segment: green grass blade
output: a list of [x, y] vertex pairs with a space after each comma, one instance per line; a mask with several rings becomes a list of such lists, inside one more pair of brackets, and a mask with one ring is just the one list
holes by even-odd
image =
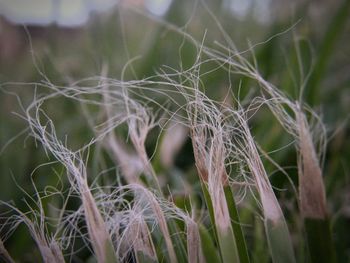
[[106, 261], [104, 262], [109, 263], [119, 263], [118, 257], [117, 256], [114, 250], [114, 249], [113, 245], [111, 241], [107, 241], [105, 253], [106, 256], [105, 257]]
[[296, 263], [294, 252], [287, 225], [284, 219], [277, 222], [273, 222], [267, 219], [265, 221], [265, 229], [269, 247], [271, 254], [273, 263]]
[[171, 220], [168, 220], [168, 224], [170, 235], [172, 239], [173, 245], [176, 255], [177, 259], [179, 263], [187, 263], [187, 255], [185, 246], [184, 241], [179, 234], [181, 232], [173, 219], [169, 219]]
[[153, 258], [141, 252], [137, 252], [136, 254], [135, 252], [136, 262], [139, 263], [156, 263], [159, 261], [155, 258]]
[[[204, 196], [205, 201], [206, 203], [210, 218], [211, 222], [213, 226], [216, 226], [215, 218], [214, 214], [213, 207], [209, 193], [206, 185], [201, 181], [201, 185]], [[214, 236], [216, 243], [218, 243], [216, 227], [213, 227], [214, 235]]]
[[253, 241], [252, 262], [266, 263], [270, 262], [269, 254], [265, 252], [268, 251], [268, 247], [266, 243], [266, 240], [264, 230], [264, 224], [260, 217], [255, 217], [254, 224], [254, 229], [253, 236], [254, 240]]
[[205, 259], [207, 263], [211, 263], [211, 262], [215, 263], [217, 262], [221, 262], [220, 255], [219, 255], [215, 246], [215, 244], [212, 237], [205, 227], [203, 225], [199, 225], [199, 231], [201, 240], [202, 248]]
[[217, 229], [220, 249], [223, 261], [223, 263], [240, 262], [240, 260], [237, 247], [236, 246], [235, 238], [232, 230], [230, 226], [229, 228], [225, 230]]
[[240, 260], [240, 262], [245, 263], [250, 263], [247, 247], [244, 236], [243, 231], [240, 225], [240, 220], [237, 208], [235, 202], [232, 190], [230, 186], [225, 186], [224, 189], [226, 200], [229, 210], [231, 221], [231, 226], [233, 230], [236, 241], [238, 251]]
[[329, 61], [332, 57], [334, 51], [334, 47], [340, 34], [345, 27], [347, 23], [350, 10], [350, 0], [344, 0], [344, 2], [342, 3], [330, 24], [322, 42], [322, 44], [318, 52], [318, 53], [314, 69], [309, 81], [308, 80], [308, 85], [306, 97], [311, 105], [319, 102], [318, 99], [320, 99], [319, 92], [317, 92], [317, 89], [320, 84], [322, 79], [325, 75], [326, 68]]
[[221, 258], [223, 263], [236, 262], [240, 262], [239, 254], [238, 251], [235, 238], [234, 233], [231, 226], [226, 229], [222, 229], [217, 223], [215, 219], [214, 210], [210, 196], [207, 187], [204, 183], [201, 183], [204, 194], [205, 199], [208, 209], [210, 216], [210, 218], [215, 230], [216, 240], [220, 250]]
[[308, 247], [310, 256], [311, 262], [318, 263], [332, 263], [336, 262], [335, 252], [333, 247], [331, 231], [329, 220], [328, 218], [324, 219], [317, 219], [305, 218], [304, 222], [307, 238]]

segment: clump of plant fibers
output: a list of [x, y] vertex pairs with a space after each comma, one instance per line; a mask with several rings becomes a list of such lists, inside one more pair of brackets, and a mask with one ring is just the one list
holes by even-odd
[[[63, 86], [54, 85], [46, 78], [43, 82], [35, 84], [33, 100], [24, 110], [23, 117], [29, 126], [30, 134], [36, 142], [41, 144], [51, 162], [45, 165], [59, 165], [61, 173], [54, 170], [62, 185], [60, 189], [50, 186], [42, 190], [37, 189], [33, 174], [32, 179], [35, 195], [26, 195], [27, 211], [22, 211], [10, 202], [1, 201], [1, 205], [8, 208], [10, 215], [4, 213], [5, 222], [1, 228], [0, 254], [8, 262], [14, 262], [4, 245], [20, 224], [24, 223], [44, 262], [60, 262], [73, 261], [81, 254], [86, 254], [85, 259], [100, 262], [192, 262], [250, 262], [252, 233], [247, 230], [241, 217], [260, 216], [264, 231], [261, 241], [267, 240], [268, 253], [273, 262], [296, 262], [295, 247], [292, 229], [272, 185], [265, 163], [270, 160], [274, 165], [279, 166], [271, 159], [263, 160], [264, 150], [260, 147], [249, 121], [267, 104], [270, 113], [295, 140], [298, 172], [298, 199], [301, 218], [304, 223], [310, 257], [316, 263], [318, 250], [329, 263], [334, 260], [321, 166], [325, 142], [324, 127], [319, 116], [301, 99], [295, 101], [262, 77], [258, 70], [254, 55], [251, 62], [235, 46], [223, 30], [226, 45], [217, 43], [217, 48], [209, 47], [173, 25], [162, 23], [165, 27], [178, 33], [192, 44], [197, 51], [197, 56], [192, 66], [186, 69], [177, 70], [166, 67], [160, 69], [156, 75], [139, 80], [120, 80], [107, 78], [105, 70], [100, 77], [93, 77]], [[46, 108], [58, 99], [68, 100], [80, 106], [80, 114], [85, 117], [91, 139], [74, 149], [58, 131], [51, 112]], [[226, 70], [232, 89], [240, 89], [239, 85], [231, 85], [231, 75], [247, 77], [253, 81], [258, 88], [243, 100], [229, 92], [227, 96], [230, 103], [215, 101], [205, 91], [206, 85], [202, 76], [211, 74], [219, 68]], [[180, 173], [174, 162], [188, 138], [192, 147], [194, 163], [191, 169]], [[92, 159], [98, 164], [93, 169], [90, 164]], [[149, 147], [149, 140], [153, 138], [153, 144]], [[74, 209], [69, 208], [73, 203]]]

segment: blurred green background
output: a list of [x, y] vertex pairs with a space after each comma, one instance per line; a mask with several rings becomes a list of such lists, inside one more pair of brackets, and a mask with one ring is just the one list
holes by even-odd
[[[8, 82], [35, 83], [43, 80], [38, 69], [54, 84], [68, 84], [80, 79], [100, 75], [104, 64], [109, 66], [108, 77], [119, 79], [139, 79], [153, 75], [163, 64], [177, 69], [190, 67], [196, 58], [195, 48], [180, 35], [169, 30], [156, 20], [160, 19], [177, 25], [201, 42], [206, 33], [205, 42], [211, 46], [216, 41], [225, 43], [216, 23], [207, 11], [213, 12], [225, 30], [240, 50], [246, 50], [252, 44], [264, 42], [254, 48], [260, 71], [264, 77], [289, 94], [293, 98], [297, 100], [301, 85], [310, 74], [304, 90], [304, 100], [321, 114], [328, 130], [328, 145], [323, 170], [336, 247], [339, 262], [350, 262], [350, 129], [349, 125], [350, 97], [350, 1], [282, 1], [272, 0], [256, 1], [230, 0], [201, 2], [180, 0], [176, 1], [125, 0], [112, 7], [110, 1], [106, 1], [107, 10], [98, 11], [96, 6], [85, 7], [83, 2], [74, 6], [67, 3], [56, 12], [41, 10], [44, 14], [34, 14], [47, 20], [16, 17], [27, 13], [23, 10], [17, 14], [8, 10], [25, 7], [7, 5], [6, 0], [0, 0], [0, 83], [2, 90], [0, 97], [0, 199], [5, 201], [12, 200], [19, 204], [24, 194], [16, 184], [29, 192], [33, 191], [29, 176], [37, 166], [49, 160], [45, 153], [28, 134], [27, 123], [18, 115], [23, 114], [20, 103], [10, 91], [19, 95], [25, 107], [33, 98], [33, 85], [9, 85]], [[47, 111], [53, 111], [58, 134], [69, 134], [68, 141], [72, 148], [82, 146], [94, 135], [88, 130], [80, 106], [62, 98]], [[268, 153], [289, 143], [291, 139], [282, 133], [278, 124], [272, 121], [270, 116], [263, 112], [252, 120], [252, 129], [257, 140]], [[208, 96], [219, 100], [224, 98], [229, 86], [227, 73], [221, 69], [203, 78]], [[20, 228], [14, 237], [7, 241], [6, 245], [16, 258], [26, 262], [31, 262], [33, 242], [23, 234], [24, 230]], [[271, 155], [282, 167], [286, 167], [293, 181], [297, 184], [294, 147], [290, 147]], [[177, 168], [184, 174], [193, 167], [190, 145], [185, 144], [177, 161]], [[50, 175], [52, 168], [42, 167], [36, 173], [38, 188], [53, 183], [56, 179]], [[254, 90], [254, 84], [239, 76], [232, 76], [232, 89], [235, 94], [241, 80], [243, 96]], [[289, 188], [287, 180], [266, 163], [273, 185], [279, 188]], [[296, 202], [282, 192], [280, 198], [292, 201], [284, 203], [288, 220], [292, 221]], [[122, 76], [123, 68], [129, 60], [138, 57], [126, 71], [126, 75]], [[70, 21], [71, 17], [81, 17], [79, 21]], [[65, 16], [65, 11], [73, 14]]]

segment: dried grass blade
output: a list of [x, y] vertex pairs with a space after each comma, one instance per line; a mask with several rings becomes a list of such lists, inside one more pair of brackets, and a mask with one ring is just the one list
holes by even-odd
[[100, 213], [93, 197], [87, 185], [85, 191], [81, 193], [82, 200], [84, 209], [84, 213], [91, 243], [96, 256], [97, 260], [102, 263], [118, 262], [117, 258], [115, 254], [113, 245], [108, 232], [104, 221]]

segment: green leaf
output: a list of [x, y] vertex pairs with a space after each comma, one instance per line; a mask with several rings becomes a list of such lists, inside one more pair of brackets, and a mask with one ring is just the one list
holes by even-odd
[[211, 262], [215, 263], [217, 262], [221, 262], [220, 256], [217, 251], [213, 238], [207, 230], [203, 225], [199, 225], [199, 230], [201, 241], [203, 253], [207, 263], [211, 263]]
[[271, 253], [272, 259], [274, 263], [296, 263], [295, 257], [292, 244], [289, 233], [288, 228], [284, 219], [277, 222], [273, 222], [267, 218], [265, 221], [265, 229], [270, 251]]
[[331, 22], [325, 35], [321, 45], [318, 51], [314, 69], [307, 86], [308, 88], [306, 91], [308, 96], [305, 98], [309, 98], [309, 102], [313, 105], [319, 102], [320, 97], [317, 91], [318, 88], [321, 83], [322, 79], [325, 75], [326, 68], [329, 61], [332, 57], [332, 52], [334, 52], [334, 47], [342, 31], [347, 24], [348, 19], [350, 10], [350, 0], [344, 0]]
[[336, 262], [335, 252], [333, 245], [330, 224], [328, 218], [324, 219], [305, 218], [304, 222], [306, 233], [308, 246], [311, 262], [324, 263], [332, 263]]
[[[226, 263], [233, 262], [240, 262], [239, 254], [238, 251], [234, 234], [234, 233], [230, 224], [227, 229], [222, 229], [217, 223], [215, 219], [214, 210], [210, 196], [206, 185], [202, 181], [202, 187], [209, 212], [211, 220], [215, 230], [216, 240], [219, 247], [222, 260], [222, 262]], [[226, 202], [226, 206], [227, 204], [226, 199], [221, 200]]]
[[226, 200], [228, 207], [230, 215], [231, 220], [231, 224], [234, 234], [239, 255], [240, 261], [240, 262], [244, 263], [248, 263], [250, 262], [247, 248], [242, 228], [241, 228], [239, 215], [237, 209], [234, 198], [232, 190], [230, 186], [225, 186], [224, 189]]

